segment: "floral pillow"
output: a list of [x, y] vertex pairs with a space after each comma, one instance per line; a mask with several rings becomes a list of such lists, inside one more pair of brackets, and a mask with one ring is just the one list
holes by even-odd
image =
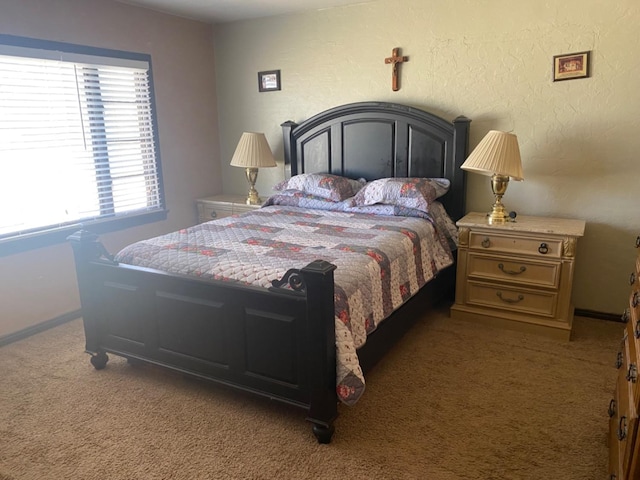
[[354, 180], [344, 177], [336, 175], [323, 173], [313, 173], [311, 174], [302, 174], [296, 175], [287, 180], [281, 182], [274, 187], [275, 191], [295, 190], [323, 198], [338, 202], [342, 201], [355, 195], [363, 186], [365, 180]]
[[384, 178], [367, 183], [355, 196], [351, 202], [351, 206], [364, 206], [378, 204], [384, 204], [416, 209], [427, 212], [430, 203], [443, 195], [448, 191], [450, 184], [449, 179], [439, 178]]

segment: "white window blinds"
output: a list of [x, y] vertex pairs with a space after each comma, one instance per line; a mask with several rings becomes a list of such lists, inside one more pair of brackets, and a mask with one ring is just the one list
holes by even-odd
[[159, 158], [155, 133], [149, 62], [136, 59], [111, 57], [5, 45], [0, 45], [0, 237], [11, 237], [75, 224], [164, 209]]

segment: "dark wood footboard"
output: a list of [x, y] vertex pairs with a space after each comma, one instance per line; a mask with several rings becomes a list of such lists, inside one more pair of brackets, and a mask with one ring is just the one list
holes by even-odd
[[291, 404], [306, 409], [318, 442], [329, 443], [334, 430], [333, 423], [337, 415], [335, 333], [333, 285], [335, 266], [325, 261], [315, 261], [302, 269], [288, 272], [281, 285], [266, 289], [217, 281], [207, 281], [116, 263], [94, 235], [84, 230], [69, 237], [74, 253], [81, 299], [87, 351], [95, 368], [105, 368], [109, 352], [133, 360], [140, 360]]

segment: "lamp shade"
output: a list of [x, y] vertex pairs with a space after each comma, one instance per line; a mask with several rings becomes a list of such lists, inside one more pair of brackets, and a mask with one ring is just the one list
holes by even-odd
[[230, 163], [231, 166], [250, 168], [274, 167], [277, 165], [264, 133], [244, 132], [239, 141], [234, 154]]
[[490, 130], [465, 161], [461, 167], [462, 169], [490, 176], [496, 174], [513, 178], [515, 180], [519, 181], [524, 179], [519, 148], [517, 138], [515, 134], [494, 130]]

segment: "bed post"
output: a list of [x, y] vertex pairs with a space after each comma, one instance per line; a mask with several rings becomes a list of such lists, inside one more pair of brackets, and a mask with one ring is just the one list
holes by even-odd
[[285, 160], [284, 168], [285, 178], [288, 179], [293, 175], [297, 174], [297, 159], [292, 157], [296, 150], [292, 134], [292, 130], [299, 125], [298, 124], [290, 120], [281, 124], [283, 135], [284, 158]]
[[317, 260], [300, 270], [306, 286], [307, 300], [308, 335], [307, 344], [308, 371], [310, 386], [310, 405], [307, 420], [313, 423], [313, 432], [319, 443], [329, 443], [334, 432], [333, 422], [337, 416], [336, 363], [335, 313], [334, 304], [334, 272], [336, 266], [323, 260]]
[[100, 349], [98, 321], [96, 314], [99, 310], [98, 301], [99, 289], [92, 271], [91, 262], [104, 258], [108, 263], [115, 264], [112, 257], [98, 240], [98, 236], [86, 230], [80, 230], [66, 238], [71, 244], [74, 255], [84, 328], [86, 343], [85, 351], [91, 355], [91, 363], [97, 369], [104, 368], [108, 360], [106, 353]]
[[449, 204], [447, 210], [452, 219], [456, 221], [463, 217], [465, 213], [466, 181], [466, 172], [460, 168], [466, 159], [468, 151], [468, 134], [471, 120], [463, 116], [459, 116], [453, 120], [453, 171], [448, 173], [451, 183], [449, 198], [455, 199], [455, 203]]

